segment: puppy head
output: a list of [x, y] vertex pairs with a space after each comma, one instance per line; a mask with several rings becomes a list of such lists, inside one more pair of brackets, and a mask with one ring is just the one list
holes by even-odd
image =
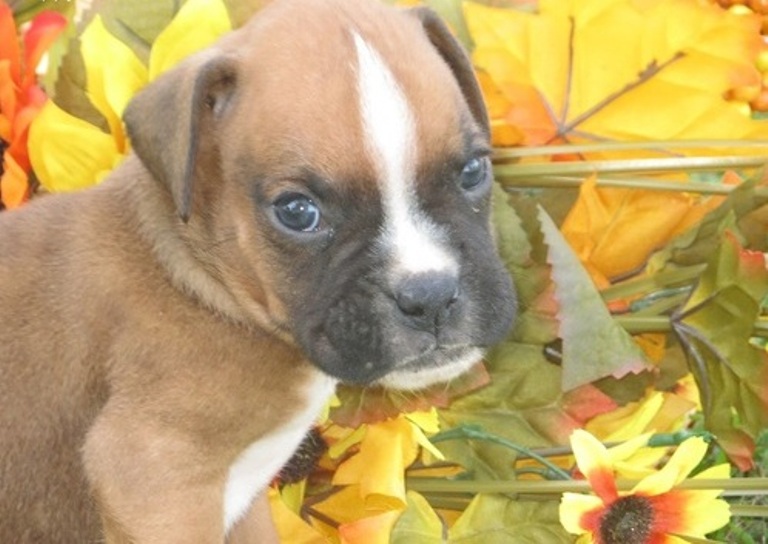
[[480, 359], [484, 348], [504, 338], [515, 314], [515, 299], [509, 279], [496, 254], [489, 224], [491, 182], [489, 131], [483, 100], [467, 57], [438, 18], [430, 10], [399, 10], [360, 0], [310, 1], [283, 0], [270, 4], [247, 25], [152, 84], [129, 105], [125, 120], [136, 152], [184, 221], [188, 243], [212, 276], [245, 303], [266, 309], [276, 327], [288, 331], [318, 368], [343, 381], [415, 389], [456, 376]]

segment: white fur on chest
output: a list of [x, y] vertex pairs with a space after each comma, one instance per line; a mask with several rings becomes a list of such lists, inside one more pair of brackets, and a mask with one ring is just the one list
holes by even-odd
[[276, 432], [253, 443], [245, 449], [230, 467], [224, 491], [224, 525], [227, 534], [234, 525], [247, 511], [257, 494], [262, 491], [290, 458], [314, 422], [320, 411], [333, 393], [337, 382], [333, 379], [318, 372], [308, 388], [306, 408]]

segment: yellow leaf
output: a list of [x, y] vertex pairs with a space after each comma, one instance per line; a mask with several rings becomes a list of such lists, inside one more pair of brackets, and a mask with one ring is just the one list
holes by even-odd
[[336, 485], [359, 484], [361, 496], [369, 510], [379, 511], [404, 508], [406, 503], [404, 475], [406, 469], [416, 458], [419, 449], [418, 438], [414, 430], [415, 426], [402, 415], [394, 419], [368, 425], [365, 436], [361, 442], [359, 452], [339, 466], [332, 482]]
[[81, 189], [97, 183], [115, 167], [124, 157], [120, 152], [113, 137], [101, 131], [92, 125], [63, 111], [51, 101], [48, 101], [30, 127], [29, 143], [30, 157], [34, 170], [43, 186], [50, 191], [72, 191]]
[[579, 197], [565, 219], [560, 229], [599, 286], [604, 286], [608, 279], [636, 270], [644, 263], [650, 253], [672, 238], [697, 222], [722, 201], [723, 197], [702, 198], [683, 192], [685, 184], [681, 182], [681, 191], [672, 193], [630, 189], [599, 189], [596, 184], [596, 178], [592, 175], [580, 186]]
[[280, 492], [277, 489], [269, 487], [268, 492], [268, 496], [272, 512], [272, 517], [276, 525], [281, 542], [290, 542], [293, 544], [322, 544], [327, 542], [327, 539], [322, 536], [319, 532], [309, 525], [283, 502]]
[[219, 0], [190, 0], [185, 3], [171, 22], [158, 36], [153, 45], [149, 61], [149, 79], [153, 80], [162, 73], [172, 67], [185, 57], [210, 45], [232, 28], [228, 13], [225, 4]]
[[[733, 14], [709, 3], [692, 0], [540, 0], [538, 13], [488, 7], [472, 3], [465, 3], [465, 18], [476, 47], [473, 56], [476, 67], [491, 78], [498, 92], [491, 119], [509, 123], [525, 133], [525, 144], [543, 144], [561, 139], [573, 140], [707, 138], [752, 138], [768, 136], [768, 123], [755, 121], [744, 115], [739, 104], [727, 102], [724, 96], [730, 88], [759, 84], [760, 75], [754, 64], [761, 47], [759, 17]], [[508, 100], [508, 111], [498, 103], [498, 94]], [[536, 112], [536, 122], [530, 122], [531, 110]]]
[[340, 540], [342, 544], [389, 544], [389, 535], [394, 524], [400, 515], [400, 511], [393, 511], [377, 515], [360, 519], [340, 526], [339, 531]]

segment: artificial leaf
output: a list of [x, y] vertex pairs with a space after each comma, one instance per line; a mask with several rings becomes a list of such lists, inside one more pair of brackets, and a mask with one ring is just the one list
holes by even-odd
[[429, 442], [419, 425], [420, 422], [433, 430], [437, 428], [437, 415], [433, 409], [430, 413], [405, 415], [366, 426], [360, 441], [358, 451], [338, 467], [333, 479], [333, 485], [358, 485], [367, 510], [374, 512], [401, 509], [406, 506], [404, 474], [406, 469], [416, 460], [420, 447], [424, 447], [439, 459], [443, 455]]
[[644, 264], [651, 253], [677, 235], [695, 225], [709, 212], [722, 202], [723, 197], [712, 197], [706, 198], [684, 193], [685, 185], [681, 183], [681, 190], [670, 194], [647, 190], [606, 188], [598, 189], [595, 176], [591, 176], [580, 186], [579, 197], [560, 228], [563, 234], [593, 278], [603, 288], [611, 279], [639, 269]]
[[684, 306], [673, 316], [672, 324], [689, 357], [691, 369], [701, 392], [706, 427], [714, 433], [734, 463], [743, 470], [751, 468], [754, 440], [760, 431], [768, 425], [768, 353], [749, 344], [755, 321], [760, 313], [760, 306], [768, 291], [768, 273], [762, 253], [744, 250], [732, 235], [727, 235], [709, 262], [697, 286]]
[[407, 491], [407, 508], [400, 516], [393, 528], [390, 538], [390, 544], [442, 544], [446, 541], [443, 536], [444, 528], [441, 520], [424, 497], [415, 491]]
[[549, 252], [549, 256], [558, 304], [558, 315], [563, 346], [563, 369], [562, 386], [566, 391], [607, 376], [620, 378], [629, 373], [635, 374], [648, 369], [643, 353], [628, 333], [614, 321], [590, 278], [560, 232], [544, 210], [540, 209], [539, 218]]
[[270, 487], [267, 492], [271, 508], [272, 517], [279, 534], [281, 541], [296, 544], [323, 544], [327, 541], [320, 533], [305, 522], [301, 517], [291, 510], [283, 500], [280, 493], [277, 489]]
[[[531, 199], [520, 195], [511, 195], [509, 201], [502, 192], [497, 192], [493, 218], [501, 256], [511, 274], [518, 293], [519, 316], [512, 335], [489, 352], [485, 362], [492, 379], [487, 386], [455, 400], [448, 408], [440, 409], [441, 427], [447, 429], [465, 424], [480, 425], [485, 431], [526, 447], [548, 446], [567, 443], [570, 431], [585, 424], [588, 419], [617, 405], [590, 384], [565, 393], [561, 390], [562, 368], [547, 359], [547, 347], [557, 336], [557, 323], [550, 268], [535, 205]], [[477, 478], [514, 478], [515, 453], [498, 445], [480, 441], [446, 441], [440, 443], [440, 449], [449, 460], [460, 464]]]
[[365, 423], [373, 423], [397, 416], [402, 413], [427, 410], [433, 407], [447, 407], [452, 400], [484, 386], [489, 382], [489, 376], [483, 364], [479, 363], [471, 369], [447, 384], [438, 384], [419, 391], [405, 391], [391, 390], [380, 387], [362, 387], [343, 385], [338, 386], [336, 393], [340, 403], [330, 408], [329, 417], [333, 422], [348, 427], [357, 427]]
[[712, 138], [759, 138], [768, 135], [768, 124], [754, 121], [742, 113], [740, 105], [724, 100], [725, 92], [734, 87], [759, 84], [759, 74], [754, 63], [761, 46], [758, 18], [733, 14], [712, 4], [683, 0], [654, 0], [643, 2], [627, 0], [540, 0], [537, 14], [493, 8], [471, 3], [465, 5], [466, 22], [475, 45], [474, 62], [490, 78], [498, 91], [508, 99], [507, 111], [497, 119], [524, 132], [524, 145], [539, 145], [561, 140]]
[[501, 495], [481, 495], [476, 496], [464, 513], [449, 531], [449, 540], [451, 544], [565, 544], [574, 541], [565, 531], [559, 521], [557, 501], [526, 501], [511, 499]]
[[758, 177], [744, 181], [733, 189], [719, 206], [710, 212], [697, 224], [678, 236], [654, 254], [649, 260], [646, 269], [646, 274], [652, 274], [664, 269], [670, 265], [677, 267], [692, 266], [704, 263], [717, 250], [726, 229], [735, 234], [739, 232], [739, 224], [753, 212], [768, 204], [768, 197], [755, 191], [756, 186], [764, 187], [766, 181]]

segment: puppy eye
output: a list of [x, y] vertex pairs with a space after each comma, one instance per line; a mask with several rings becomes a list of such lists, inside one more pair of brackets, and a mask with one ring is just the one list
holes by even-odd
[[470, 191], [482, 184], [482, 182], [486, 180], [488, 171], [488, 162], [486, 158], [480, 158], [476, 157], [469, 160], [464, 166], [460, 174], [459, 185], [466, 191]]
[[312, 199], [307, 196], [297, 193], [287, 193], [280, 196], [273, 204], [274, 213], [278, 221], [284, 226], [291, 230], [299, 232], [314, 232], [320, 229], [321, 213], [319, 208]]

